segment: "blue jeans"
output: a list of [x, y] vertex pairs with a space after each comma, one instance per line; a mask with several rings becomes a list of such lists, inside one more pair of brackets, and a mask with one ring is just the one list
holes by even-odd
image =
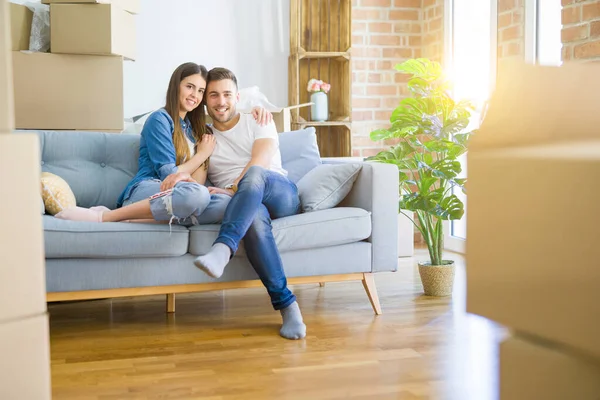
[[231, 198], [227, 195], [219, 194], [209, 195], [207, 187], [193, 182], [178, 182], [172, 190], [160, 192], [161, 180], [149, 179], [140, 182], [133, 188], [129, 197], [123, 202], [124, 206], [146, 199], [150, 198], [150, 207], [155, 221], [169, 221], [173, 218], [177, 224], [185, 226], [204, 224], [215, 224], [221, 221]]
[[226, 210], [218, 237], [215, 242], [227, 245], [234, 254], [237, 250], [241, 239], [243, 238], [248, 259], [260, 278], [270, 296], [274, 309], [279, 310], [287, 307], [295, 301], [296, 297], [287, 287], [287, 281], [284, 271], [282, 261], [272, 231], [271, 219], [279, 218], [300, 213], [300, 201], [296, 185], [281, 174], [256, 166], [251, 166], [238, 185], [238, 190], [231, 200]]

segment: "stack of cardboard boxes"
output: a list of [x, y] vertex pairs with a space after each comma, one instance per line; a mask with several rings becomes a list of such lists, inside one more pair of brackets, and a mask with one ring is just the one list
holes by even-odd
[[[18, 52], [29, 39], [30, 15], [23, 17], [26, 12], [14, 12], [12, 32], [20, 36], [13, 38], [14, 91], [16, 127], [24, 129], [91, 130], [121, 132], [124, 126], [123, 103], [123, 61], [135, 59], [136, 40], [135, 15], [139, 10], [139, 0], [42, 0], [46, 4], [50, 4], [50, 53], [34, 53]], [[24, 6], [11, 5], [14, 9]]]
[[542, 67], [506, 62], [500, 67], [496, 91], [490, 103], [489, 111], [478, 135], [474, 136], [469, 148], [467, 272], [467, 311], [487, 317], [509, 328], [513, 334], [500, 345], [500, 400], [562, 399], [600, 400], [600, 248], [599, 244], [600, 164], [600, 84], [597, 65], [565, 65], [561, 67]]
[[0, 0], [0, 200], [0, 219], [2, 228], [0, 234], [0, 399], [50, 399], [50, 362], [48, 324], [45, 296], [45, 280], [40, 190], [39, 153], [39, 140], [36, 135], [12, 134], [14, 128], [11, 51], [16, 43], [11, 40], [11, 20], [16, 14], [6, 0]]

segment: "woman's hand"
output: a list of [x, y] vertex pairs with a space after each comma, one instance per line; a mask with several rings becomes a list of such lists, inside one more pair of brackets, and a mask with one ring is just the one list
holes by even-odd
[[273, 121], [273, 117], [272, 113], [266, 110], [265, 108], [261, 107], [254, 107], [252, 110], [252, 114], [254, 117], [257, 123], [262, 126], [266, 126], [268, 124]]
[[231, 198], [234, 194], [233, 190], [229, 189], [223, 189], [216, 187], [208, 187], [209, 192], [211, 195], [214, 194], [224, 194], [230, 196]]
[[201, 139], [196, 145], [196, 153], [203, 153], [207, 158], [211, 155], [214, 150], [216, 144], [216, 140], [213, 134], [203, 134]]
[[186, 182], [196, 182], [189, 173], [185, 172], [178, 172], [169, 175], [163, 180], [160, 187], [160, 191], [163, 191], [171, 189], [179, 182], [183, 181]]

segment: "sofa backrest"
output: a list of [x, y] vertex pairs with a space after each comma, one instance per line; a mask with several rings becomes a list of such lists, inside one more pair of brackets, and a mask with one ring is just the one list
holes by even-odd
[[58, 175], [68, 183], [74, 193], [78, 206], [87, 207], [103, 205], [112, 209], [116, 207], [117, 200], [129, 181], [134, 177], [138, 169], [139, 144], [140, 136], [133, 134], [117, 134], [93, 132], [71, 131], [37, 131], [40, 141], [42, 171]]
[[[36, 134], [40, 137], [41, 160], [41, 170], [58, 175], [68, 183], [74, 193], [78, 206], [85, 207], [103, 205], [112, 209], [116, 207], [117, 199], [128, 183], [135, 175], [138, 169], [139, 143], [141, 137], [137, 134], [123, 134], [75, 131], [17, 131], [21, 134]], [[296, 182], [311, 169], [320, 164], [320, 160], [314, 128], [283, 133], [279, 136], [283, 168], [288, 171], [290, 179]]]

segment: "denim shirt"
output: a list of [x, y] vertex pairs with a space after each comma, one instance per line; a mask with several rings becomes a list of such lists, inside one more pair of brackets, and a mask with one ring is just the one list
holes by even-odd
[[[144, 125], [141, 134], [138, 164], [138, 172], [130, 182], [120, 196], [117, 202], [117, 206], [121, 207], [124, 201], [128, 199], [139, 182], [150, 179], [157, 179], [161, 181], [171, 174], [177, 172], [176, 159], [176, 153], [172, 138], [174, 127], [174, 123], [172, 119], [165, 109], [161, 108], [150, 115]], [[181, 126], [183, 131], [190, 140], [195, 143], [190, 122], [187, 120], [180, 119]]]

